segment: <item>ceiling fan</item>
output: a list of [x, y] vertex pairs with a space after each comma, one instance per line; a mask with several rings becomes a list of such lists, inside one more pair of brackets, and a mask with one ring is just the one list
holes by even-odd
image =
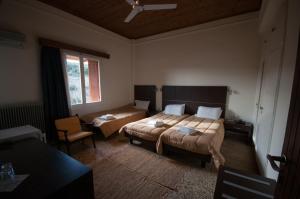
[[124, 22], [129, 23], [136, 15], [145, 10], [145, 11], [162, 10], [175, 9], [177, 8], [177, 4], [157, 4], [141, 5], [139, 4], [139, 0], [126, 0], [128, 4], [132, 6], [132, 10], [124, 21]]

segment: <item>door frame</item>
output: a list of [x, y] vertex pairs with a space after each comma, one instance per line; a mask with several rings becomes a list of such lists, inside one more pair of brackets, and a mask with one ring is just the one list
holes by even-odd
[[[256, 108], [254, 121], [255, 121], [254, 131], [255, 136], [255, 140], [253, 140], [255, 144], [256, 160], [260, 173], [266, 176], [266, 170], [268, 167], [268, 160], [265, 165], [260, 160], [257, 154], [257, 146], [258, 140], [257, 142], [258, 128], [259, 109], [260, 105], [261, 95], [263, 85], [264, 75], [266, 75], [264, 71], [266, 65], [268, 61], [268, 56], [267, 52], [270, 52], [274, 50], [274, 49], [269, 47], [270, 43], [270, 42], [266, 37], [270, 35], [275, 31], [276, 31], [276, 27], [273, 27], [273, 28], [264, 34], [263, 46], [260, 70], [259, 69], [260, 74], [259, 87], [258, 94], [256, 98], [256, 104], [255, 108]], [[275, 48], [275, 49], [280, 48], [281, 51], [280, 56], [280, 61], [277, 73], [277, 79], [275, 89], [274, 105], [273, 110], [273, 114], [271, 122], [271, 133], [267, 145], [268, 143], [267, 150], [267, 154], [270, 152], [271, 148], [271, 144], [273, 136], [274, 126], [276, 111], [277, 111], [276, 106], [278, 101], [279, 93], [280, 81], [282, 73], [283, 62], [284, 56], [284, 45], [286, 37], [286, 31], [287, 15], [288, 11], [287, 8], [288, 6], [286, 2], [285, 2], [284, 6], [280, 7], [277, 11], [277, 15], [281, 16], [282, 15], [284, 16], [283, 23], [283, 32], [282, 41], [279, 47]]]
[[[299, 126], [294, 126], [300, 119], [300, 103], [296, 100], [300, 98], [300, 35], [298, 30], [298, 43], [296, 63], [295, 70], [294, 68], [293, 84], [291, 97], [287, 122], [284, 141], [281, 154], [282, 158], [284, 155], [287, 159], [286, 163], [280, 163], [280, 170], [276, 187], [275, 194], [275, 198], [285, 198], [287, 194], [292, 194], [285, 189], [290, 181], [293, 184], [297, 184], [297, 181], [294, 182], [295, 178], [291, 179], [286, 179], [286, 178], [290, 171], [289, 168], [294, 162], [292, 161], [289, 153], [290, 147], [290, 141], [292, 140], [294, 141], [292, 149], [296, 146], [300, 145], [300, 139], [296, 140], [296, 134], [300, 131]], [[296, 166], [296, 172], [297, 174], [297, 169], [300, 165], [300, 161], [299, 157], [300, 149], [299, 149], [297, 154], [292, 153], [292, 156], [296, 155], [297, 160], [295, 164]], [[298, 115], [294, 116], [296, 112]], [[298, 175], [298, 182], [300, 179]], [[298, 197], [300, 193], [298, 190]], [[293, 139], [290, 137], [293, 136]], [[293, 175], [293, 170], [292, 173]]]

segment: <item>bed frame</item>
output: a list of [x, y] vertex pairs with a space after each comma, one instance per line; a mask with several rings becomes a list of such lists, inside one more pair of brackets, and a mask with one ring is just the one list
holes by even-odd
[[[185, 113], [192, 115], [196, 113], [199, 105], [200, 106], [217, 107], [221, 107], [223, 111], [222, 112], [221, 118], [225, 117], [226, 104], [227, 94], [227, 86], [163, 86], [161, 92], [162, 90], [162, 108], [169, 104], [185, 104]], [[211, 161], [211, 155], [201, 154], [196, 153], [192, 152], [165, 144], [163, 144], [164, 155], [168, 155], [170, 153], [174, 153], [191, 157], [201, 160], [201, 167], [205, 169], [205, 165]], [[140, 138], [136, 136], [131, 135], [125, 132], [125, 136], [129, 138], [130, 143], [133, 144], [133, 140], [139, 141], [147, 148], [156, 152], [156, 141], [148, 141]]]
[[169, 104], [185, 104], [185, 113], [192, 115], [196, 113], [199, 105], [200, 106], [217, 107], [221, 107], [223, 111], [221, 117], [221, 119], [225, 117], [226, 106], [227, 92], [227, 86], [162, 86], [162, 108]]
[[152, 141], [146, 140], [136, 136], [129, 134], [125, 131], [124, 135], [129, 139], [130, 144], [138, 145], [133, 142], [135, 140], [141, 142], [141, 143], [143, 147], [148, 149], [156, 153], [156, 141]]
[[157, 89], [155, 85], [135, 85], [134, 88], [134, 99], [137, 100], [141, 100], [150, 101], [149, 108], [148, 107], [148, 112], [151, 113], [156, 111], [156, 93]]
[[[197, 113], [198, 106], [221, 107], [223, 111], [222, 112], [221, 118], [225, 117], [226, 104], [227, 94], [227, 86], [162, 86], [162, 108], [169, 104], [185, 104], [185, 113], [192, 115]], [[163, 144], [163, 150], [165, 155], [168, 155], [170, 153], [174, 153], [195, 158], [200, 159], [201, 161], [201, 167], [205, 169], [205, 165], [211, 161], [211, 155], [201, 154], [192, 152], [172, 146], [167, 144]]]
[[[150, 101], [150, 102], [147, 115], [151, 115], [151, 113], [155, 113], [156, 111], [156, 95], [157, 87], [154, 85], [135, 85], [134, 88], [134, 99], [137, 100], [145, 100]], [[142, 142], [144, 147], [156, 152], [156, 142], [153, 142], [141, 139], [141, 138], [131, 135], [126, 132], [125, 131], [125, 136], [128, 137], [130, 144], [133, 144], [133, 140], [136, 140]]]
[[[135, 85], [134, 88], [134, 99], [137, 100], [143, 100], [150, 101], [149, 107], [147, 112], [146, 114], [148, 115], [150, 113], [155, 111], [156, 109], [156, 97], [157, 87], [154, 85]], [[95, 127], [92, 128], [93, 132], [99, 135], [103, 135], [103, 134], [100, 129], [101, 128]], [[105, 139], [106, 139], [104, 136], [102, 137]]]

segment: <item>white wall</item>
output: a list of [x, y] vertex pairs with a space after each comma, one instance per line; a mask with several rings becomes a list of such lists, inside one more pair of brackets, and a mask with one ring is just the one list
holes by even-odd
[[[262, 10], [260, 14], [260, 21], [259, 30], [262, 38], [267, 41], [273, 41], [274, 45], [282, 46], [283, 51], [280, 64], [279, 79], [276, 92], [274, 111], [274, 117], [271, 132], [271, 136], [266, 144], [268, 148], [266, 153], [277, 156], [281, 155], [285, 134], [290, 102], [291, 98], [292, 86], [296, 61], [296, 56], [298, 44], [298, 38], [300, 22], [300, 2], [297, 0], [281, 0], [275, 1], [264, 1]], [[266, 160], [266, 154], [263, 156], [257, 156], [257, 160], [262, 175], [270, 178], [277, 179], [278, 173], [271, 168], [270, 163]], [[273, 38], [271, 29], [275, 28], [277, 31], [282, 19], [285, 19], [284, 32], [284, 38], [282, 42]], [[256, 150], [260, 150], [259, 145], [255, 142], [265, 137], [265, 132], [255, 131], [253, 138]], [[265, 53], [261, 53], [262, 60], [271, 52], [261, 51]], [[259, 81], [257, 82], [257, 99], [258, 101], [259, 87]], [[266, 162], [266, 164], [262, 163]]]
[[[253, 110], [255, 95], [255, 88], [258, 71], [260, 47], [258, 33], [258, 16], [256, 12], [246, 15], [209, 23], [186, 29], [137, 40], [135, 43], [134, 84], [154, 84], [160, 87], [163, 85], [224, 85], [229, 87], [233, 92], [228, 97], [227, 118], [237, 117], [247, 121], [252, 121]], [[157, 108], [161, 110], [161, 92], [158, 92], [157, 101]]]
[[[276, 156], [280, 156], [282, 150], [286, 128], [288, 114], [291, 96], [292, 86], [294, 74], [298, 44], [298, 39], [300, 23], [300, 1], [296, 0], [287, 0], [288, 6], [287, 12], [286, 31], [282, 64], [282, 69], [280, 77], [280, 82], [278, 90], [278, 95], [276, 103], [275, 112], [274, 124], [272, 136], [270, 146], [269, 153]], [[278, 173], [274, 171], [268, 162], [268, 164], [264, 172], [266, 176], [277, 180]]]
[[19, 49], [0, 45], [0, 103], [13, 103], [33, 101], [42, 101], [39, 58], [39, 46], [37, 40], [38, 37], [44, 37], [76, 45], [101, 51], [107, 52], [111, 55], [111, 59], [103, 59], [101, 70], [101, 81], [103, 101], [99, 103], [90, 104], [74, 112], [84, 113], [102, 109], [106, 109], [126, 104], [131, 102], [132, 98], [131, 94], [132, 86], [131, 41], [125, 38], [59, 10], [36, 1], [28, 1], [4, 0], [0, 5], [0, 29], [7, 29], [21, 32], [26, 35], [26, 40], [24, 49]]

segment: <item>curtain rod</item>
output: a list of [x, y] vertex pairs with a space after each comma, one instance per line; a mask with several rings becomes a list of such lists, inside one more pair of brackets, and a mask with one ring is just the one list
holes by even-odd
[[40, 45], [45, 46], [52, 47], [69, 50], [76, 51], [83, 53], [92, 55], [109, 59], [110, 58], [110, 54], [107, 53], [94, 50], [81, 47], [65, 43], [44, 38], [39, 38], [39, 41]]

